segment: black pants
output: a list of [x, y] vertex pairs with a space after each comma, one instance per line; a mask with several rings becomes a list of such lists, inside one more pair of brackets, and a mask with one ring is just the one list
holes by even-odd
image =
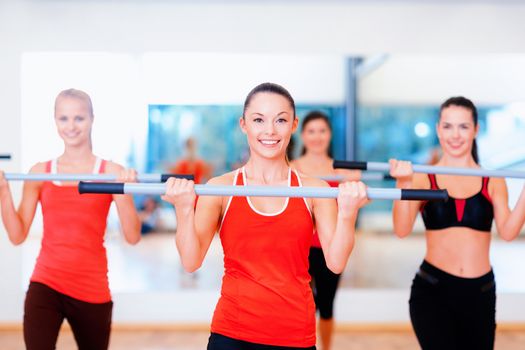
[[309, 259], [309, 272], [312, 278], [312, 286], [316, 307], [319, 311], [321, 319], [332, 319], [333, 315], [333, 305], [341, 274], [334, 274], [332, 271], [328, 269], [323, 252], [321, 248], [312, 247], [310, 250]]
[[494, 346], [496, 324], [495, 319], [496, 291], [493, 271], [477, 278], [461, 278], [447, 273], [424, 261], [413, 281], [410, 299], [410, 313], [412, 324], [421, 347], [425, 350], [441, 349], [454, 350], [491, 350]]
[[70, 325], [79, 350], [108, 350], [112, 313], [112, 302], [97, 304], [89, 303], [78, 300], [58, 292], [43, 284], [32, 281], [26, 294], [24, 316], [24, 338], [27, 350], [54, 350], [61, 325], [66, 318]]
[[315, 346], [306, 348], [290, 347], [277, 346], [258, 344], [239, 340], [224, 336], [220, 334], [215, 333], [211, 333], [208, 343], [207, 350], [316, 350]]

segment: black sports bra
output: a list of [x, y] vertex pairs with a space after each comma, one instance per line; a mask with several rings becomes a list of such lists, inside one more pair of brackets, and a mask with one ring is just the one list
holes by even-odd
[[[467, 227], [476, 230], [490, 232], [494, 216], [493, 205], [488, 190], [489, 177], [482, 177], [482, 189], [477, 194], [465, 199], [457, 199], [450, 196], [448, 201], [430, 201], [424, 202], [421, 208], [422, 217], [427, 230], [436, 230], [445, 229], [451, 227]], [[431, 185], [431, 189], [439, 189], [435, 174], [428, 174]]]

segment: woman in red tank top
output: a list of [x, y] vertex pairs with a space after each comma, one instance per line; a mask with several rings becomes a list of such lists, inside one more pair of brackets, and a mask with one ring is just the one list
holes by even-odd
[[[331, 143], [332, 129], [328, 117], [320, 111], [312, 111], [303, 119], [301, 127], [301, 137], [303, 144], [302, 154], [299, 158], [291, 162], [291, 166], [303, 174], [314, 177], [334, 175], [341, 175], [347, 180], [360, 180], [361, 171], [356, 170], [334, 169], [330, 141]], [[318, 326], [322, 346], [322, 350], [330, 350], [334, 325], [333, 316], [333, 305], [340, 277], [340, 274], [333, 273], [327, 266], [318, 233], [314, 232], [313, 240], [309, 256], [309, 272], [311, 276], [315, 302], [320, 315]], [[330, 186], [337, 187], [340, 182], [328, 181]]]
[[186, 140], [185, 145], [185, 156], [181, 159], [176, 162], [168, 171], [168, 173], [183, 174], [193, 175], [195, 184], [199, 184], [208, 180], [213, 172], [212, 166], [202, 159], [198, 157], [197, 150], [197, 143], [195, 139], [190, 137]]
[[[75, 183], [25, 182], [19, 209], [15, 208], [8, 184], [0, 171], [0, 203], [2, 219], [10, 240], [15, 246], [23, 243], [27, 237], [39, 201], [42, 208], [44, 229], [41, 248], [26, 296], [24, 316], [24, 337], [27, 349], [54, 349], [60, 328], [64, 318], [68, 320], [80, 349], [108, 349], [112, 308], [107, 276], [107, 261], [104, 240], [107, 216], [111, 202], [115, 201], [125, 239], [133, 245], [140, 240], [140, 223], [131, 196], [123, 195], [80, 195]], [[91, 99], [85, 92], [70, 89], [61, 92], [55, 100], [55, 120], [58, 133], [64, 143], [64, 152], [58, 159], [33, 165], [30, 173], [116, 173], [122, 183], [136, 180], [136, 173], [117, 164], [98, 159], [92, 152], [91, 133], [93, 118]]]
[[[326, 257], [328, 267], [338, 274], [344, 269], [353, 246], [355, 225], [358, 209], [367, 202], [365, 184], [355, 182], [341, 184], [338, 202], [332, 199], [217, 197], [200, 197], [195, 208], [196, 198], [192, 181], [169, 179], [164, 199], [175, 206], [178, 225], [176, 243], [184, 268], [191, 273], [200, 267], [216, 231], [219, 232], [224, 252], [225, 271], [220, 298], [213, 317], [208, 350], [265, 349], [315, 349], [315, 309], [308, 271], [308, 257], [314, 226], [318, 232]], [[240, 119], [240, 127], [246, 135], [250, 151], [250, 158], [242, 169], [211, 179], [208, 184], [235, 185], [313, 186], [326, 187], [327, 183], [318, 179], [299, 175], [289, 167], [286, 157], [286, 148], [298, 124], [293, 98], [283, 87], [269, 82], [253, 88], [246, 99], [243, 115]]]

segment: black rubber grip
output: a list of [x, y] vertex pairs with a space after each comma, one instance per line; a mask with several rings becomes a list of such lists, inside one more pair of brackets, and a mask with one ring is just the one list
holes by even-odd
[[342, 168], [343, 169], [368, 170], [367, 169], [367, 162], [357, 161], [347, 161], [335, 160], [334, 159], [333, 164], [334, 169]]
[[388, 174], [384, 174], [383, 176], [383, 180], [390, 181], [396, 180], [395, 178]]
[[80, 181], [78, 186], [78, 190], [80, 194], [90, 193], [103, 194], [124, 194], [124, 183], [112, 183], [90, 182], [86, 182]]
[[11, 155], [9, 154], [0, 154], [0, 159], [5, 160], [9, 160], [11, 159]]
[[194, 175], [180, 174], [161, 174], [161, 182], [166, 182], [170, 177], [181, 178], [189, 180], [194, 180]]
[[449, 197], [447, 190], [431, 190], [409, 189], [401, 189], [401, 200], [435, 200], [448, 201]]

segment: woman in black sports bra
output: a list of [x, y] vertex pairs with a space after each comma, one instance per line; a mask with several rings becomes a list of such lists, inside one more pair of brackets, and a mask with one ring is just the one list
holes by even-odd
[[[391, 175], [397, 179], [397, 188], [430, 189], [447, 189], [451, 198], [448, 202], [423, 202], [395, 201], [393, 211], [394, 230], [397, 236], [404, 237], [411, 232], [418, 212], [421, 211], [426, 230], [427, 255], [413, 281], [409, 305], [411, 320], [420, 345], [424, 350], [431, 349], [493, 349], [496, 325], [495, 318], [496, 289], [489, 257], [492, 221], [495, 221], [498, 233], [504, 239], [509, 241], [517, 237], [525, 221], [525, 191], [522, 192], [514, 210], [510, 211], [506, 184], [504, 179], [441, 175], [413, 174], [410, 162], [391, 160]], [[436, 165], [441, 166], [475, 168], [479, 167], [475, 140], [479, 127], [476, 107], [471, 101], [463, 97], [452, 97], [441, 105], [437, 132], [443, 155]]]

